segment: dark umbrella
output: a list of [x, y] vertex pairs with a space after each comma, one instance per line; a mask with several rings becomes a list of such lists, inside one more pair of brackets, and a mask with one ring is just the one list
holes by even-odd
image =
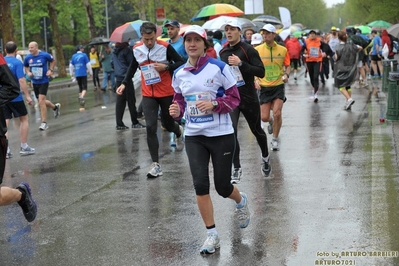
[[94, 38], [90, 41], [88, 45], [95, 45], [108, 44], [110, 41], [110, 39], [103, 37], [96, 37]]
[[256, 21], [258, 21], [271, 24], [274, 25], [282, 25], [282, 22], [277, 18], [273, 16], [269, 15], [261, 15], [253, 19], [254, 23]]

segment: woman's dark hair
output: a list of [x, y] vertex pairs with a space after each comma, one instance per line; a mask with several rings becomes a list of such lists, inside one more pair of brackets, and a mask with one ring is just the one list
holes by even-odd
[[144, 22], [140, 27], [140, 31], [141, 35], [146, 34], [156, 33], [157, 29], [155, 24], [151, 22]]

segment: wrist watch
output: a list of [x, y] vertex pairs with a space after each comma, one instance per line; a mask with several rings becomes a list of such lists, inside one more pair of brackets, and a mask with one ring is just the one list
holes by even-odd
[[165, 68], [165, 70], [169, 70], [170, 67], [168, 63]]
[[214, 109], [218, 106], [218, 102], [216, 101], [211, 101], [212, 105], [213, 105], [213, 109]]
[[240, 67], [242, 66], [242, 62], [241, 60], [238, 64], [239, 68]]

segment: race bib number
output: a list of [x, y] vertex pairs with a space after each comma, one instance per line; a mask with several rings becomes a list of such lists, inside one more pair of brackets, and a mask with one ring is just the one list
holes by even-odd
[[33, 67], [32, 66], [31, 71], [33, 75], [33, 79], [42, 79], [43, 77], [43, 68], [41, 67]]
[[233, 74], [237, 81], [237, 84], [236, 82], [237, 87], [243, 86], [245, 83], [245, 82], [243, 78], [242, 73], [240, 71], [238, 66], [230, 66], [231, 69]]
[[203, 123], [210, 122], [214, 121], [213, 112], [211, 111], [202, 112], [196, 107], [197, 101], [211, 101], [209, 93], [202, 93], [200, 94], [186, 95], [185, 98], [187, 105], [187, 114], [190, 122], [193, 123]]
[[309, 56], [312, 57], [319, 57], [319, 48], [313, 47], [311, 47], [310, 50]]
[[157, 83], [161, 81], [160, 75], [158, 71], [155, 70], [154, 65], [155, 64], [150, 64], [148, 65], [142, 66], [141, 69], [143, 76], [146, 85], [149, 85]]
[[265, 66], [265, 78], [268, 82], [272, 82], [277, 80], [280, 76], [280, 69], [278, 65], [271, 65], [269, 66]]
[[91, 65], [95, 65], [97, 62], [97, 60], [95, 59], [91, 59], [90, 62]]

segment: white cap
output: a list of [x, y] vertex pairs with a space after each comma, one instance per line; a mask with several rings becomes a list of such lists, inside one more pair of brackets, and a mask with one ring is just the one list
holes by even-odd
[[251, 45], [255, 45], [260, 44], [263, 42], [263, 36], [261, 34], [257, 33], [256, 33], [252, 35], [251, 40]]
[[187, 34], [192, 33], [198, 34], [200, 36], [205, 39], [207, 39], [207, 34], [204, 28], [201, 27], [197, 25], [192, 25], [188, 27], [185, 30], [183, 37], [185, 37]]
[[265, 24], [261, 30], [264, 30], [272, 33], [276, 33], [276, 28], [271, 24]]
[[221, 28], [223, 31], [228, 24], [229, 26], [239, 28], [239, 30], [242, 30], [242, 26], [241, 25], [237, 19], [231, 19], [221, 26]]

